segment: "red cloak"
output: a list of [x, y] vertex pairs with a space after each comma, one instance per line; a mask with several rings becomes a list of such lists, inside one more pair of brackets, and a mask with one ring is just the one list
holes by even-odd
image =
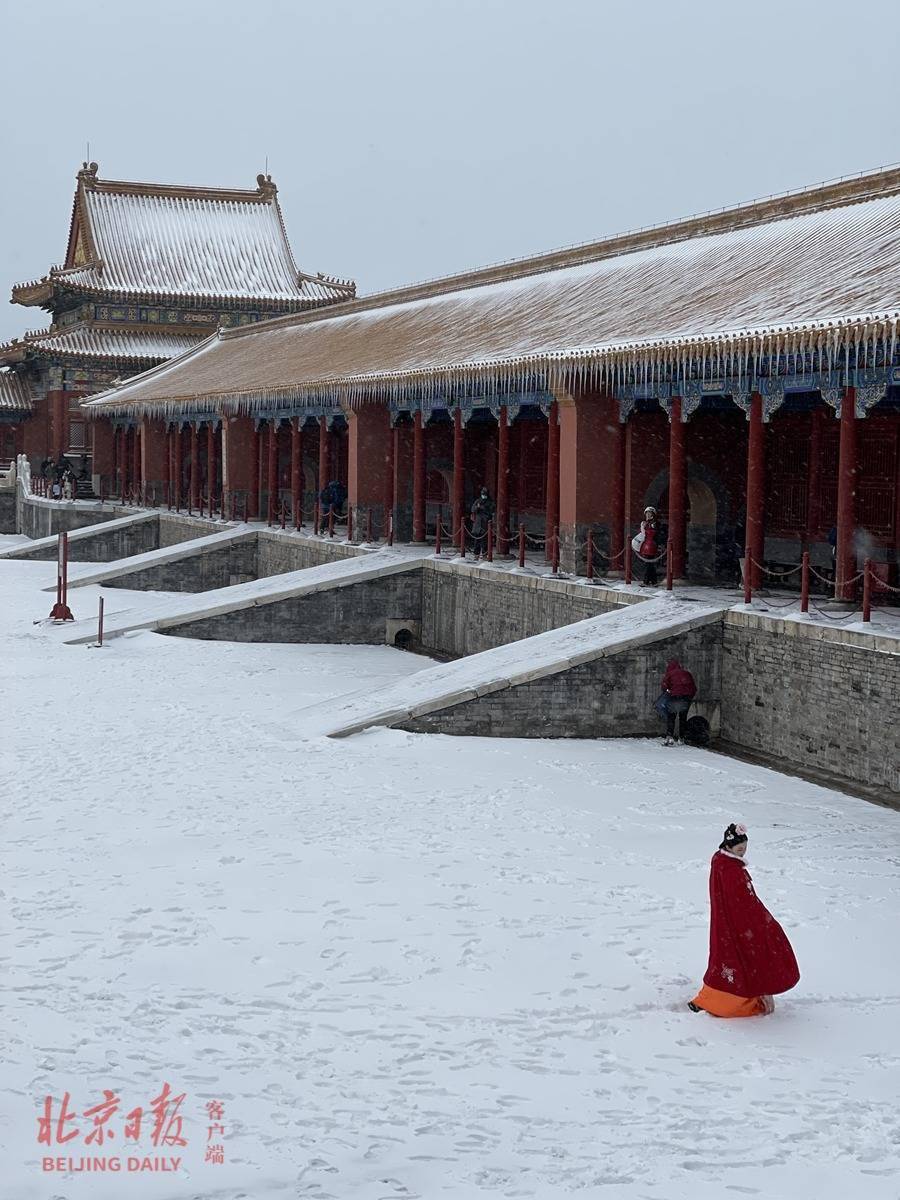
[[739, 858], [719, 851], [712, 858], [709, 884], [711, 911], [709, 964], [703, 981], [707, 986], [739, 997], [753, 997], [783, 993], [794, 987], [799, 979], [799, 969], [791, 946], [782, 928], [756, 896], [748, 869]]

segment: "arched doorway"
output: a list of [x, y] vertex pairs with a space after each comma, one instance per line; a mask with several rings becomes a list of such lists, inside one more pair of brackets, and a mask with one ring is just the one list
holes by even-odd
[[[729, 510], [727, 493], [718, 477], [700, 464], [691, 463], [688, 467], [686, 529], [687, 577], [698, 582], [711, 583], [721, 577], [728, 578], [735, 565], [733, 553], [733, 531], [729, 525]], [[669, 501], [668, 490], [668, 469], [658, 474], [646, 492], [643, 504], [656, 507], [663, 521], [668, 524]]]

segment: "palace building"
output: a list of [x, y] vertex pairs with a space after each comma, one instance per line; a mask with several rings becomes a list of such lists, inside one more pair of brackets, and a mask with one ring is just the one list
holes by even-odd
[[[746, 543], [754, 577], [795, 566], [805, 548], [819, 573], [836, 572], [836, 594], [847, 599], [854, 592], [861, 538], [878, 578], [896, 584], [900, 543], [900, 353], [900, 171], [894, 168], [510, 264], [362, 298], [316, 297], [317, 308], [245, 327], [218, 328], [192, 348], [84, 405], [93, 423], [94, 470], [106, 487], [196, 504], [205, 486], [223, 510], [270, 516], [283, 501], [298, 523], [325, 481], [346, 478], [351, 506], [375, 529], [418, 542], [430, 539], [442, 518], [457, 539], [475, 491], [485, 484], [497, 500], [497, 548], [504, 553], [521, 525], [533, 540], [558, 541], [563, 569], [581, 570], [589, 529], [612, 571], [618, 569], [645, 505], [655, 505], [664, 518], [676, 576], [711, 581], [729, 577]], [[75, 223], [63, 278], [78, 276]], [[30, 294], [51, 296], [67, 285], [53, 275]]]
[[65, 455], [76, 469], [83, 464], [85, 480], [99, 487], [91, 431], [86, 428], [81, 400], [193, 348], [216, 329], [248, 326], [271, 317], [316, 309], [354, 296], [354, 283], [298, 270], [292, 254], [272, 177], [260, 175], [255, 190], [187, 187], [101, 180], [96, 163], [84, 164], [78, 175], [65, 260], [39, 280], [14, 286], [11, 302], [41, 308], [50, 314], [51, 325], [0, 347], [0, 461], [24, 451], [33, 463]]

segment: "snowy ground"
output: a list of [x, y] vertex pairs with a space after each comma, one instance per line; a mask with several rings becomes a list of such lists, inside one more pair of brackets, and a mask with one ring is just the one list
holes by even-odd
[[[386, 648], [230, 645], [134, 633], [101, 650], [62, 647], [63, 630], [42, 625], [54, 563], [0, 562], [0, 661], [6, 686], [0, 771], [7, 784], [4, 836], [2, 1183], [3, 1200], [312, 1198], [350, 1200], [582, 1196], [629, 1200], [717, 1200], [734, 1197], [896, 1200], [900, 1195], [900, 977], [896, 957], [900, 815], [713, 754], [640, 742], [527, 742], [425, 737], [383, 730], [338, 742], [304, 734], [295, 713], [420, 669], [425, 662]], [[759, 892], [790, 932], [804, 977], [771, 1018], [725, 1023], [685, 1010], [706, 964], [706, 864], [726, 822], [735, 818], [751, 825], [750, 865]], [[151, 1147], [145, 1129], [140, 1154], [182, 1157], [178, 1174], [42, 1174], [42, 1156], [123, 1156], [122, 1115], [155, 1097], [163, 1081], [183, 1093], [187, 1148]], [[37, 1119], [45, 1095], [69, 1092], [77, 1114], [100, 1101], [106, 1088], [120, 1095], [113, 1143], [84, 1145], [89, 1121], [66, 1146], [38, 1146]], [[204, 1103], [224, 1101], [224, 1164], [203, 1162], [209, 1129]], [[96, 588], [71, 593], [77, 616], [96, 610]]]

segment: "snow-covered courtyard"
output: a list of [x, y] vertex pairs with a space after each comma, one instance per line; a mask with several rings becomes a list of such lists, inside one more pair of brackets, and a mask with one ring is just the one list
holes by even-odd
[[[606, 1197], [616, 1200], [900, 1198], [900, 970], [897, 966], [899, 814], [713, 753], [646, 742], [455, 739], [381, 730], [334, 742], [316, 733], [337, 700], [421, 671], [428, 661], [384, 647], [237, 645], [132, 633], [100, 649], [62, 646], [63, 630], [46, 624], [54, 563], [0, 562], [0, 668], [3, 674], [4, 891], [3, 1197], [9, 1200], [310, 1198], [344, 1200]], [[707, 963], [707, 863], [730, 820], [748, 823], [753, 883], [792, 939], [803, 977], [770, 1017], [730, 1022], [687, 1011]], [[155, 1098], [166, 1081], [182, 1101], [184, 1146], [152, 1145], [147, 1125], [139, 1154], [181, 1159], [175, 1172], [44, 1172], [44, 1156], [75, 1158], [135, 1154], [122, 1141], [125, 1114]], [[63, 1145], [37, 1143], [44, 1097], [69, 1095], [78, 1136]], [[105, 1144], [84, 1142], [105, 1089], [121, 1100]], [[78, 618], [96, 612], [97, 588], [69, 593]], [[109, 613], [146, 597], [107, 590]], [[222, 1131], [211, 1136], [211, 1101], [223, 1104]], [[224, 1162], [204, 1162], [210, 1142], [222, 1143]]]

